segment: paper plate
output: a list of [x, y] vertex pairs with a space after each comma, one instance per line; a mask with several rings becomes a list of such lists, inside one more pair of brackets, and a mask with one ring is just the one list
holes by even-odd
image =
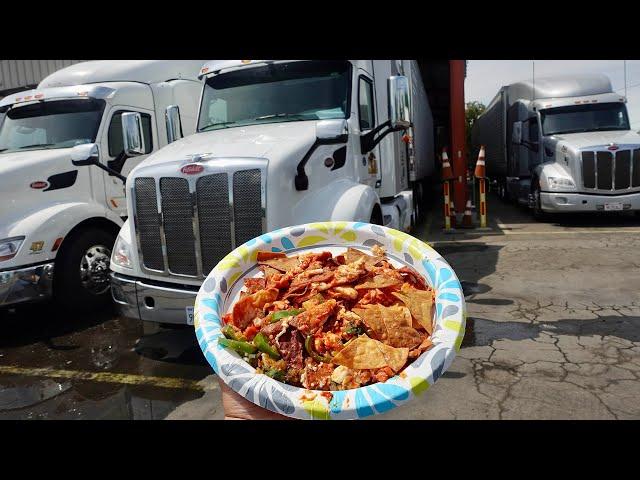
[[[451, 267], [433, 248], [409, 235], [396, 230], [366, 223], [340, 222], [322, 222], [283, 228], [260, 236], [237, 248], [219, 262], [201, 286], [195, 302], [194, 321], [196, 336], [203, 353], [217, 375], [231, 388], [252, 402], [277, 413], [300, 419], [356, 419], [386, 412], [409, 401], [429, 388], [451, 364], [460, 346], [465, 331], [466, 311], [463, 292], [459, 281]], [[344, 391], [333, 391], [330, 400], [319, 391], [303, 389], [279, 382], [263, 374], [259, 374], [235, 352], [218, 345], [218, 339], [221, 335], [221, 317], [229, 311], [239, 294], [245, 277], [259, 275], [256, 260], [257, 251], [262, 250], [295, 254], [320, 250], [330, 250], [335, 254], [344, 252], [349, 245], [367, 252], [375, 245], [385, 247], [388, 258], [397, 266], [410, 266], [423, 276], [436, 293], [435, 316], [435, 328], [432, 336], [433, 346], [414, 361], [398, 375], [384, 382]]]

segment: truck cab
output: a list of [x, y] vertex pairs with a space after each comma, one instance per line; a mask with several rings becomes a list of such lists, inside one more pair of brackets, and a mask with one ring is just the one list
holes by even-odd
[[[151, 322], [189, 324], [196, 292], [210, 271], [229, 251], [267, 232], [290, 225], [329, 220], [370, 222], [408, 229], [413, 207], [408, 150], [401, 136], [411, 125], [411, 92], [408, 77], [399, 74], [401, 61], [236, 60], [204, 64], [200, 72], [204, 82], [196, 134], [175, 141], [140, 164], [129, 176], [126, 184], [129, 219], [122, 227], [111, 259], [113, 296], [123, 315]], [[426, 159], [426, 155], [414, 154], [416, 159]]]
[[[124, 184], [117, 175], [125, 176], [149, 155], [168, 143], [164, 118], [166, 106], [173, 105], [180, 109], [183, 129], [187, 132], [194, 132], [200, 88], [196, 76], [202, 61], [95, 61], [79, 63], [60, 70], [45, 78], [36, 89], [13, 94], [0, 100], [0, 188], [6, 201], [0, 211], [0, 307], [10, 307], [23, 302], [53, 297], [65, 307], [87, 308], [109, 302], [109, 263], [114, 240], [127, 215]], [[140, 156], [132, 157], [124, 152], [122, 117], [132, 113], [139, 115], [143, 136], [143, 148]], [[111, 169], [111, 174], [96, 168], [79, 168], [70, 161], [90, 149], [97, 163]]]
[[[499, 190], [503, 196], [529, 206], [538, 218], [546, 213], [614, 211], [640, 211], [640, 135], [631, 130], [625, 98], [613, 91], [608, 77], [601, 75], [579, 75], [581, 76], [543, 78], [511, 85], [502, 89], [499, 102], [492, 102], [488, 110], [500, 104], [504, 110], [504, 145], [506, 162], [501, 170], [498, 154], [487, 152], [487, 170], [503, 187]], [[497, 144], [492, 137], [499, 136], [500, 128], [495, 128], [492, 135], [480, 121], [480, 131], [485, 134], [478, 141], [493, 146]], [[488, 112], [487, 119], [494, 117], [493, 112]]]

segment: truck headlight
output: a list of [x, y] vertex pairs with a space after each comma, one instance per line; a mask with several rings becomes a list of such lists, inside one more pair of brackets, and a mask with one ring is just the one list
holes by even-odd
[[17, 253], [20, 247], [24, 241], [25, 237], [21, 236], [22, 237], [13, 237], [0, 240], [0, 261], [4, 261], [12, 259]]
[[549, 189], [554, 190], [560, 190], [575, 189], [575, 184], [572, 180], [568, 178], [558, 177], [547, 177], [547, 181], [548, 183]]
[[114, 246], [112, 255], [111, 262], [112, 263], [120, 267], [125, 268], [132, 269], [131, 245], [128, 243], [119, 235]]

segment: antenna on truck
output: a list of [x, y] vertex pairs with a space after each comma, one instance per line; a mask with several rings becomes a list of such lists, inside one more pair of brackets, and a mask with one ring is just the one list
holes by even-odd
[[624, 69], [624, 79], [625, 97], [625, 101], [627, 98], [627, 61], [625, 60], [623, 61]]
[[533, 94], [532, 102], [535, 101], [535, 60], [532, 60], [532, 64], [533, 84], [533, 89], [532, 96]]

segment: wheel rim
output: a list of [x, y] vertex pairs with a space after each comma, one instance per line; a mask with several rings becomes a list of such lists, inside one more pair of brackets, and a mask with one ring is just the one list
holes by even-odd
[[110, 285], [109, 280], [109, 270], [111, 250], [103, 245], [94, 245], [88, 249], [82, 257], [80, 264], [80, 279], [82, 287], [90, 293], [94, 295], [101, 295], [107, 291]]

